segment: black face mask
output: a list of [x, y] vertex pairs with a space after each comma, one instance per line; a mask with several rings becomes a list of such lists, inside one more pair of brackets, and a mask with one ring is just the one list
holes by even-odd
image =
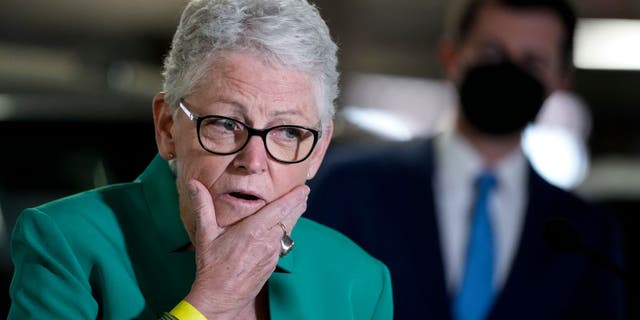
[[537, 79], [516, 65], [508, 61], [495, 64], [480, 65], [468, 69], [461, 85], [458, 91], [463, 114], [471, 125], [478, 130], [484, 133], [497, 136], [509, 135], [524, 129], [526, 125], [534, 120], [543, 103], [546, 96], [544, 87]]

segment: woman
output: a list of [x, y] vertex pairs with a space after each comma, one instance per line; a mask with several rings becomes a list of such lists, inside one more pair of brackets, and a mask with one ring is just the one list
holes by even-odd
[[164, 67], [164, 90], [153, 98], [153, 113], [159, 154], [135, 182], [92, 190], [22, 212], [12, 239], [12, 255], [16, 270], [11, 287], [12, 305], [9, 318], [84, 319], [164, 318], [169, 319], [391, 319], [392, 309], [390, 280], [387, 268], [336, 232], [302, 218], [309, 189], [303, 183], [315, 175], [332, 136], [333, 102], [337, 94], [336, 48], [316, 8], [301, 0], [202, 0], [187, 4]]

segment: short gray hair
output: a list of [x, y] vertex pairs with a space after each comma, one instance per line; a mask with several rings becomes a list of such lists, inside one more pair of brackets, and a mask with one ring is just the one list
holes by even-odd
[[176, 109], [180, 99], [194, 92], [205, 78], [207, 71], [224, 51], [248, 52], [256, 55], [272, 65], [287, 67], [307, 74], [314, 84], [318, 111], [323, 130], [327, 128], [335, 112], [334, 102], [338, 94], [337, 47], [332, 40], [327, 26], [316, 8], [305, 0], [192, 0], [187, 6], [181, 16], [180, 23], [174, 36], [171, 49], [164, 63], [164, 88], [167, 102]]

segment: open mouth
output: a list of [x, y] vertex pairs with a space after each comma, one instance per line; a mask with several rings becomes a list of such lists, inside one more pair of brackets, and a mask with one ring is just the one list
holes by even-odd
[[236, 198], [253, 201], [258, 200], [260, 200], [261, 199], [253, 195], [249, 194], [242, 193], [238, 192], [231, 192], [230, 195]]

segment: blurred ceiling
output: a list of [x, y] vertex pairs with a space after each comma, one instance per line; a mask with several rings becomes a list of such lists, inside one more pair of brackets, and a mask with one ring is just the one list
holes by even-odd
[[[0, 116], [17, 118], [71, 116], [76, 111], [59, 111], [65, 108], [72, 110], [84, 109], [80, 116], [137, 117], [148, 112], [150, 97], [160, 86], [160, 65], [186, 0], [113, 0], [107, 1], [85, 0], [4, 0], [0, 14]], [[351, 72], [385, 74], [422, 78], [441, 78], [436, 52], [437, 42], [442, 32], [448, 6], [457, 1], [436, 0], [428, 1], [406, 0], [316, 0], [341, 49], [341, 67], [347, 79]], [[599, 134], [592, 136], [596, 152], [640, 153], [640, 130], [633, 120], [640, 119], [640, 91], [635, 88], [640, 81], [639, 72], [577, 70], [576, 91], [585, 97], [594, 114], [594, 129]], [[581, 0], [576, 2], [580, 17], [639, 19], [640, 15], [640, 0]], [[113, 113], [86, 111], [92, 105], [104, 111], [111, 105], [118, 105]]]
[[160, 36], [166, 36], [175, 28], [175, 24], [180, 12], [186, 1], [122, 0], [97, 1], [93, 0], [86, 1], [76, 0], [56, 0], [52, 1], [42, 0], [3, 0], [3, 9], [0, 15], [3, 27], [22, 36], [41, 36], [53, 39], [60, 39], [70, 36], [126, 36], [132, 34], [154, 34]]
[[[433, 58], [433, 50], [442, 31], [447, 10], [447, 6], [461, 0], [433, 0], [429, 1], [403, 0], [390, 1], [384, 0], [315, 0], [340, 44], [345, 58], [342, 62], [343, 68], [365, 71], [423, 76], [437, 74], [437, 60]], [[167, 42], [175, 28], [182, 7], [186, 4], [187, 0], [112, 0], [108, 1], [58, 0], [4, 0], [0, 14], [0, 41], [24, 43], [83, 47], [87, 46], [100, 47], [98, 43], [111, 40], [115, 42], [103, 43], [104, 49], [123, 52], [117, 41], [124, 41], [126, 45], [133, 46], [129, 43], [143, 38], [144, 42], [157, 40]], [[581, 0], [576, 2], [580, 17], [616, 18], [635, 19], [640, 17], [640, 0]]]

